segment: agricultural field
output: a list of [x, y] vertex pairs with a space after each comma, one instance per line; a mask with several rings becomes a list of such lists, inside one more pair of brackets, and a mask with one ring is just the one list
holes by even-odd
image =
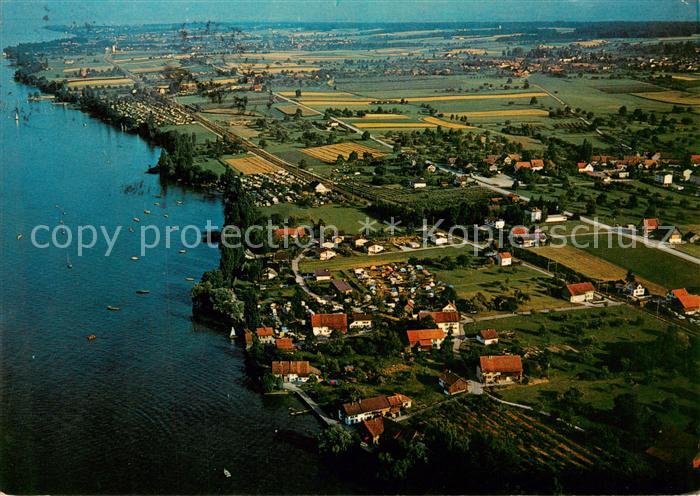
[[249, 154], [247, 157], [226, 159], [226, 163], [242, 174], [245, 175], [264, 174], [277, 172], [281, 168], [256, 155]]
[[85, 78], [68, 80], [67, 84], [69, 88], [93, 87], [116, 86], [132, 86], [134, 83], [133, 79], [121, 77], [108, 77], [106, 78]]
[[672, 289], [685, 287], [690, 291], [700, 291], [700, 282], [698, 266], [693, 263], [638, 243], [632, 248], [624, 248], [619, 245], [626, 246], [632, 241], [625, 239], [620, 240], [612, 236], [612, 244], [600, 243], [598, 247], [591, 246], [583, 249], [589, 253], [608, 261], [632, 272], [637, 275], [661, 286]]
[[633, 95], [644, 99], [657, 101], [659, 102], [678, 105], [691, 106], [696, 106], [700, 105], [700, 95], [686, 92], [676, 91], [660, 91], [656, 92], [638, 93], [633, 93]]
[[310, 109], [300, 106], [292, 104], [285, 104], [281, 105], [274, 107], [285, 115], [295, 115], [299, 113], [304, 117], [319, 115], [319, 112], [314, 111]]
[[386, 155], [386, 153], [381, 152], [374, 148], [352, 142], [346, 142], [337, 144], [308, 148], [301, 150], [303, 153], [327, 163], [332, 163], [336, 162], [338, 156], [342, 156], [346, 161], [352, 152], [356, 152], [359, 157], [363, 157], [366, 152], [374, 157], [380, 157]]
[[191, 135], [193, 133], [196, 137], [196, 144], [204, 144], [207, 140], [214, 141], [219, 137], [214, 133], [197, 122], [193, 124], [175, 125], [162, 127], [161, 130], [165, 132], [170, 131], [176, 131], [180, 133]]
[[486, 111], [464, 112], [456, 112], [455, 115], [460, 117], [463, 116], [472, 119], [490, 118], [533, 117], [548, 117], [550, 112], [539, 109], [519, 109], [517, 110], [504, 110]]
[[564, 471], [572, 468], [598, 470], [614, 463], [614, 458], [580, 434], [576, 435], [569, 429], [565, 434], [562, 424], [556, 424], [540, 415], [503, 405], [484, 397], [459, 397], [451, 401], [447, 401], [413, 420], [418, 427], [431, 421], [444, 421], [468, 438], [471, 433], [477, 432], [489, 437], [494, 437], [504, 443], [519, 462], [530, 468], [551, 471]]
[[[600, 281], [613, 281], [624, 280], [627, 274], [627, 269], [621, 267], [588, 252], [568, 244], [563, 246], [545, 246], [533, 248], [533, 252], [549, 259], [570, 269], [580, 273], [589, 278]], [[645, 286], [651, 293], [659, 295], [665, 295], [669, 288], [663, 286], [652, 282], [642, 277], [637, 277], [637, 280]], [[556, 273], [556, 266], [552, 265], [551, 270]]]

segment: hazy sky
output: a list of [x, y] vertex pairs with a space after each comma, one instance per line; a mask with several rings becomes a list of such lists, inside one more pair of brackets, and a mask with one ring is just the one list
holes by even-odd
[[47, 13], [51, 23], [60, 23], [94, 21], [99, 23], [126, 24], [160, 22], [178, 22], [187, 20], [256, 21], [500, 21], [574, 20], [695, 20], [695, 0], [228, 0], [0, 0], [0, 11], [3, 23], [19, 22], [23, 19], [40, 19]]

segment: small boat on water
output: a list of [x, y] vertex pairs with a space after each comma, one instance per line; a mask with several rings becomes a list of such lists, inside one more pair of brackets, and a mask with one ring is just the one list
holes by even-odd
[[190, 282], [194, 281], [194, 278], [192, 277], [186, 277], [185, 280]]
[[176, 200], [176, 204], [178, 205], [182, 205], [183, 203], [183, 201], [181, 200]]
[[231, 476], [231, 472], [225, 468], [223, 469], [224, 475], [228, 478], [232, 477]]
[[23, 234], [19, 233], [21, 234], [17, 234], [16, 239], [19, 240], [23, 239]]
[[169, 218], [169, 214], [165, 213], [164, 215], [163, 213], [164, 218]]
[[97, 337], [96, 335], [92, 334], [87, 336], [86, 337], [88, 341], [92, 341], [96, 339]]
[[133, 219], [131, 219], [135, 222], [140, 222], [140, 218], [136, 217], [133, 217]]
[[72, 269], [73, 267], [73, 266], [70, 260], [68, 253], [66, 255], [66, 265], [68, 269]]
[[184, 254], [188, 251], [184, 249], [180, 249], [178, 253], [183, 254]]
[[139, 257], [137, 256], [133, 256], [132, 255], [131, 260], [136, 261], [140, 260], [139, 259]]
[[230, 339], [232, 339], [236, 338], [237, 335], [236, 334], [235, 328], [232, 326], [230, 330], [230, 334], [229, 335]]
[[134, 231], [133, 227], [130, 227], [128, 228], [129, 232], [134, 232]]
[[112, 305], [108, 306], [107, 305], [107, 310], [112, 311], [119, 311], [120, 309], [120, 307], [110, 306]]
[[140, 289], [135, 292], [140, 295], [145, 295], [150, 293], [150, 290], [142, 289]]
[[154, 204], [153, 202], [154, 206], [159, 206], [160, 204], [160, 202], [154, 202]]
[[144, 214], [148, 215], [152, 213], [151, 212], [150, 210], [144, 210]]

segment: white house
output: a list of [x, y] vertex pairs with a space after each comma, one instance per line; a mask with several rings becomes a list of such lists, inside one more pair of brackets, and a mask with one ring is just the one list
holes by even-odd
[[542, 211], [537, 208], [533, 208], [530, 210], [530, 214], [531, 222], [540, 222], [542, 219]]
[[501, 219], [486, 219], [485, 221], [485, 225], [497, 229], [503, 229], [505, 226], [505, 220]]
[[318, 194], [327, 194], [331, 190], [321, 183], [318, 183], [314, 188], [314, 192]]
[[417, 180], [412, 183], [414, 189], [426, 188], [427, 187], [427, 183], [423, 180]]
[[328, 269], [324, 268], [317, 268], [319, 269], [315, 269], [314, 274], [315, 280], [318, 282], [326, 281], [330, 281], [331, 279], [331, 273]]
[[503, 267], [504, 266], [508, 266], [512, 265], [512, 257], [510, 253], [508, 252], [501, 252], [496, 255], [496, 260], [499, 266]]
[[663, 185], [664, 186], [671, 185], [673, 182], [673, 175], [669, 173], [665, 174], [657, 174], [655, 177], [655, 182], [656, 182]]
[[360, 248], [364, 247], [368, 242], [369, 244], [369, 240], [365, 238], [359, 238], [355, 240], [354, 243], [355, 248]]
[[566, 215], [560, 214], [551, 214], [553, 215], [548, 215], [545, 219], [545, 223], [554, 223], [565, 222], [569, 219]]
[[336, 252], [332, 250], [325, 250], [320, 253], [319, 258], [320, 260], [324, 261], [329, 260], [337, 256]]
[[275, 345], [275, 340], [273, 328], [269, 327], [261, 327], [256, 329], [255, 334], [257, 335], [258, 339], [261, 344], [268, 344]]
[[366, 330], [372, 328], [372, 316], [367, 314], [353, 313], [351, 316], [351, 322], [348, 327], [352, 330]]
[[572, 303], [581, 303], [594, 300], [595, 295], [595, 289], [590, 282], [570, 284], [566, 286], [565, 292], [564, 296]]
[[271, 267], [268, 267], [264, 269], [263, 274], [263, 278], [268, 280], [272, 280], [278, 277], [278, 273], [275, 269]]
[[625, 285], [624, 292], [628, 295], [632, 297], [637, 298], [644, 297], [646, 293], [646, 288], [640, 283], [635, 281], [631, 281]]
[[476, 338], [478, 342], [486, 346], [498, 344], [499, 339], [497, 330], [493, 329], [484, 329], [480, 330]]
[[460, 325], [460, 313], [457, 311], [438, 311], [434, 312], [428, 311], [420, 311], [418, 317], [421, 319], [428, 317], [432, 318], [438, 328], [443, 331], [445, 335], [449, 335], [456, 336], [461, 334]]
[[380, 245], [376, 244], [369, 246], [367, 249], [368, 254], [372, 255], [374, 254], [378, 254], [384, 251], [384, 247]]
[[432, 236], [432, 240], [433, 242], [436, 246], [440, 246], [444, 245], [448, 243], [448, 239], [444, 233], [437, 233]]
[[280, 378], [287, 383], [304, 383], [308, 381], [311, 376], [320, 376], [320, 371], [311, 366], [308, 361], [273, 361], [271, 365], [271, 373], [276, 377]]

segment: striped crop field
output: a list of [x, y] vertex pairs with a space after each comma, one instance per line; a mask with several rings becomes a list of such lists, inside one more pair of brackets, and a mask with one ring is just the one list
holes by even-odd
[[485, 111], [463, 112], [459, 112], [453, 113], [457, 116], [465, 116], [469, 118], [507, 117], [528, 116], [533, 116], [545, 117], [549, 115], [549, 111], [538, 109], [524, 109], [520, 110], [507, 110]]
[[351, 142], [349, 142], [304, 149], [301, 151], [308, 155], [328, 163], [335, 163], [339, 154], [346, 160], [353, 151], [361, 158], [366, 152], [375, 157], [385, 156], [386, 154], [370, 147]]
[[255, 155], [251, 155], [246, 157], [230, 159], [226, 160], [226, 163], [245, 175], [251, 175], [275, 172], [281, 169], [279, 167]]

